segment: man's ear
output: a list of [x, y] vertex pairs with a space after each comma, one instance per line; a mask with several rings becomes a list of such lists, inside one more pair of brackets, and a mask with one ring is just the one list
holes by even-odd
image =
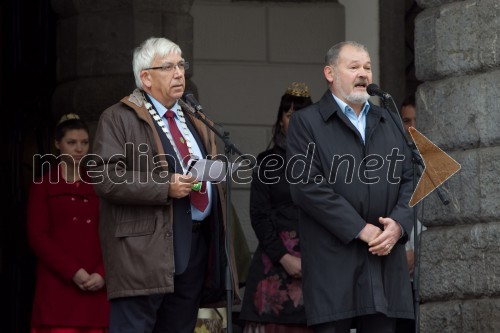
[[329, 83], [333, 83], [334, 81], [334, 72], [332, 66], [325, 66], [324, 69], [324, 74], [326, 79]]
[[145, 86], [149, 88], [150, 88], [152, 84], [151, 77], [151, 76], [149, 72], [150, 71], [144, 70], [142, 71], [141, 72], [140, 77], [143, 84]]

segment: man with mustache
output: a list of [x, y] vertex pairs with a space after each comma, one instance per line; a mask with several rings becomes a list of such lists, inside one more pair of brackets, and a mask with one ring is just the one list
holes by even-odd
[[329, 88], [320, 101], [294, 114], [290, 122], [287, 141], [292, 200], [300, 207], [299, 220], [301, 239], [303, 286], [307, 320], [317, 333], [347, 332], [355, 326], [358, 333], [394, 332], [397, 318], [413, 318], [412, 295], [404, 247], [412, 228], [412, 210], [408, 205], [412, 192], [411, 156], [403, 135], [387, 110], [370, 103], [366, 88], [372, 81], [371, 60], [366, 47], [356, 42], [343, 42], [333, 46], [327, 53], [324, 74]]

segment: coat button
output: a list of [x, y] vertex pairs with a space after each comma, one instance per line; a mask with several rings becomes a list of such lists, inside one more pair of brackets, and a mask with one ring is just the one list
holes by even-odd
[[71, 201], [74, 201], [77, 200], [73, 197], [71, 197]]
[[166, 236], [169, 237], [173, 236], [172, 235], [172, 232], [168, 231], [167, 233], [166, 231]]
[[73, 217], [72, 219], [73, 221], [77, 221], [79, 219], [77, 217]]
[[88, 199], [83, 199], [83, 202], [86, 203], [88, 202]]
[[91, 219], [87, 219], [86, 222], [87, 223], [91, 223], [92, 222]]

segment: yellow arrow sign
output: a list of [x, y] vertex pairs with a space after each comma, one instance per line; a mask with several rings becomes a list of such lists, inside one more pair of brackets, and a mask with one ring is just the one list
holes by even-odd
[[460, 170], [461, 165], [452, 158], [445, 152], [435, 145], [421, 133], [411, 126], [409, 132], [421, 156], [425, 166], [424, 170], [410, 201], [408, 206], [412, 207], [422, 200], [451, 176]]

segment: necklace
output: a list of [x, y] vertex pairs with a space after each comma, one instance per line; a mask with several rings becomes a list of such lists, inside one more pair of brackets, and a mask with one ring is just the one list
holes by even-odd
[[[157, 111], [153, 108], [152, 104], [148, 102], [144, 95], [143, 96], [145, 106], [150, 114], [165, 134], [174, 150], [178, 159], [181, 163], [182, 168], [186, 173], [186, 166], [182, 157], [174, 141], [172, 136], [164, 122], [162, 118], [158, 115]], [[178, 106], [177, 111], [178, 118], [181, 124], [181, 130], [187, 147], [189, 152], [190, 156], [194, 156], [192, 149], [192, 144], [190, 139], [190, 135], [182, 109]]]

